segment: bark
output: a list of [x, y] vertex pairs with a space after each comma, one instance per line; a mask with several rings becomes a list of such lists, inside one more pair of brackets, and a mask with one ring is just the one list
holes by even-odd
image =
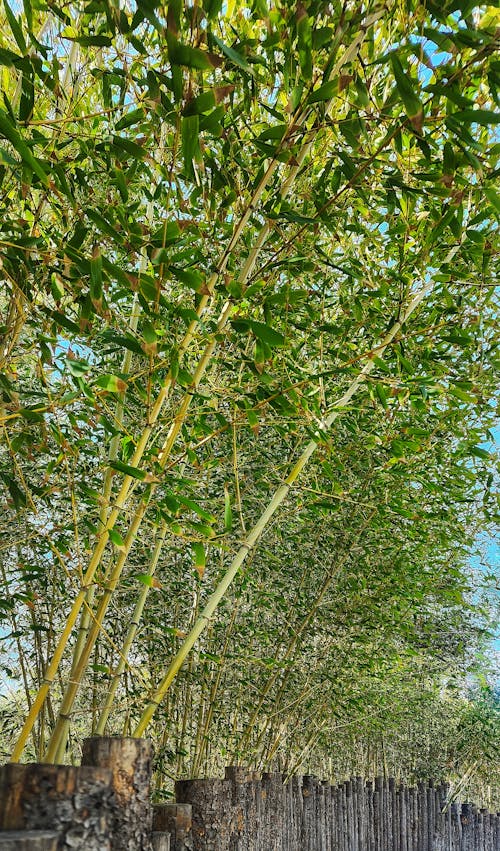
[[122, 737], [94, 737], [85, 740], [83, 747], [82, 764], [96, 766], [111, 771], [111, 781], [117, 803], [112, 834], [111, 851], [151, 851], [152, 811], [150, 800], [150, 789], [152, 746], [150, 741], [146, 740]]
[[111, 783], [111, 772], [103, 768], [80, 767], [39, 764], [8, 764], [0, 768], [0, 830], [54, 830], [58, 837], [58, 849], [81, 848], [90, 851], [111, 851], [110, 838], [114, 817], [115, 801]]

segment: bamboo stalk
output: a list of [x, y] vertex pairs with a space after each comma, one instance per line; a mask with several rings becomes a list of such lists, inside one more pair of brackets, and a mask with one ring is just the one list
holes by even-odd
[[[75, 663], [79, 656], [88, 630], [90, 620], [90, 610], [92, 606], [95, 594], [95, 589], [93, 585], [88, 592], [77, 639], [74, 650], [74, 657]], [[102, 495], [103, 504], [99, 516], [99, 526], [105, 526], [106, 522], [107, 507], [109, 506], [111, 496], [113, 472], [112, 468], [108, 466], [105, 473]], [[123, 424], [124, 404], [125, 394], [120, 394], [121, 397], [116, 405], [115, 414], [115, 422], [119, 428]], [[119, 439], [119, 435], [114, 435], [110, 444], [109, 457], [109, 461], [114, 461], [118, 457]], [[127, 357], [123, 359], [122, 367], [122, 371], [125, 375], [129, 371], [132, 353], [127, 350]], [[133, 326], [131, 322], [130, 328], [137, 327], [137, 320]]]
[[[115, 695], [122, 675], [127, 665], [128, 654], [135, 639], [149, 591], [149, 586], [144, 586], [138, 598], [121, 652], [119, 662], [112, 676], [110, 685], [95, 731], [95, 735], [104, 735], [106, 726], [113, 704]], [[156, 570], [164, 541], [168, 530], [168, 524], [164, 521], [162, 525], [146, 575], [152, 577]]]
[[[111, 573], [97, 610], [94, 622], [88, 633], [86, 644], [81, 651], [63, 700], [58, 719], [50, 741], [45, 760], [50, 762], [57, 758], [69, 723], [71, 709], [75, 699], [95, 642], [101, 628], [111, 597], [118, 583], [150, 500], [158, 486], [153, 482], [148, 501], [139, 504], [124, 542], [124, 546]], [[209, 364], [217, 342], [214, 334], [204, 351], [193, 377], [192, 386], [183, 398], [180, 408], [171, 425], [158, 457], [160, 468], [164, 469], [185, 419], [196, 390]], [[271, 230], [270, 223], [266, 222], [260, 231], [254, 251], [250, 253], [239, 276], [240, 282], [244, 284], [253, 270], [259, 251], [265, 242]], [[108, 536], [108, 530], [118, 517], [118, 508], [124, 505], [127, 497], [126, 487], [134, 480], [129, 476], [125, 476], [122, 486], [101, 539]], [[303, 157], [298, 159], [283, 187], [284, 192], [288, 193], [305, 157], [310, 149], [312, 142], [308, 142], [303, 150]], [[217, 334], [226, 326], [233, 309], [231, 302], [226, 302], [217, 324]], [[150, 423], [155, 422], [160, 413], [157, 400], [150, 417]], [[143, 447], [141, 457], [146, 447], [145, 434], [151, 432], [152, 424], [142, 434]], [[139, 448], [139, 444], [131, 461], [131, 466], [136, 466], [140, 459], [135, 459]], [[100, 551], [99, 562], [104, 550], [105, 543]], [[93, 571], [97, 570], [97, 562]]]
[[[192, 776], [196, 778], [201, 769], [202, 762], [208, 745], [208, 732], [210, 728], [213, 715], [215, 708], [215, 702], [224, 670], [222, 663], [218, 666], [215, 678], [209, 692], [207, 713], [203, 720], [203, 725], [200, 724], [201, 729], [198, 740], [199, 744], [195, 751], [195, 756], [193, 761]], [[221, 660], [224, 660], [227, 654], [231, 634], [234, 627], [239, 606], [239, 601], [236, 601], [232, 611], [230, 620], [226, 630], [225, 638], [221, 656]]]
[[127, 534], [124, 549], [119, 555], [105, 586], [85, 644], [73, 672], [73, 677], [68, 684], [44, 760], [44, 762], [53, 762], [57, 755], [61, 738], [64, 734], [73, 704], [95, 643], [101, 631], [104, 616], [114, 591], [117, 585], [130, 550], [136, 539], [137, 533], [147, 508], [147, 502], [141, 502]]
[[[80, 619], [80, 624], [75, 645], [70, 675], [70, 679], [74, 679], [76, 667], [89, 633], [92, 607], [95, 599], [95, 586], [93, 585], [87, 589], [83, 608]], [[113, 469], [108, 465], [105, 472], [102, 494], [102, 505], [99, 515], [99, 524], [101, 528], [106, 526], [108, 510], [111, 498], [112, 489]], [[126, 391], [119, 394], [115, 408], [114, 420], [119, 430], [122, 426], [124, 421]], [[68, 717], [65, 721], [64, 728], [54, 762], [59, 763], [63, 761], [69, 730], [70, 721]], [[129, 323], [130, 332], [136, 332], [139, 319], [139, 302], [135, 293]], [[114, 461], [118, 456], [120, 441], [120, 434], [115, 434], [111, 439], [108, 457], [108, 461]], [[128, 374], [131, 368], [132, 352], [127, 349], [122, 359], [121, 370], [123, 374]], [[147, 256], [143, 253], [139, 267], [139, 273], [146, 269]], [[150, 221], [152, 214], [152, 206], [151, 202], [148, 206], [148, 218]]]
[[[317, 448], [318, 443], [314, 440], [310, 440], [282, 485], [278, 488], [261, 516], [241, 545], [226, 573], [207, 602], [197, 622], [189, 633], [180, 649], [174, 658], [160, 683], [153, 693], [133, 733], [135, 737], [141, 737], [185, 660], [199, 637], [203, 632], [248, 555], [258, 541], [276, 512], [288, 495], [291, 487], [300, 475]], [[324, 422], [324, 430], [329, 429], [366, 379], [374, 367], [374, 359], [369, 359], [358, 375], [351, 383], [349, 387], [335, 404]], [[378, 356], [381, 357], [407, 320], [432, 288], [432, 283], [421, 288], [411, 300], [409, 305], [399, 320], [394, 323], [377, 348]]]

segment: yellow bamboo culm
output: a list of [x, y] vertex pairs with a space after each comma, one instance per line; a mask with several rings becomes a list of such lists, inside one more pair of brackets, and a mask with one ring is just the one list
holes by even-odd
[[[28, 714], [10, 758], [11, 763], [19, 761], [32, 729], [40, 712], [55, 677], [67, 645], [85, 600], [88, 588], [92, 585], [109, 538], [109, 529], [113, 527], [121, 511], [124, 507], [134, 478], [125, 475], [113, 508], [108, 517], [106, 525], [100, 534], [91, 560], [82, 580], [82, 587], [74, 601], [63, 631], [45, 672], [43, 680]], [[154, 425], [168, 396], [173, 380], [170, 371], [165, 380], [149, 419], [149, 423], [140, 438], [133, 456], [130, 462], [131, 466], [138, 466], [146, 448]], [[196, 324], [193, 319], [179, 348], [181, 355], [187, 348], [196, 331]], [[198, 315], [201, 316], [208, 300], [208, 296], [203, 296], [198, 307]], [[214, 273], [211, 280], [214, 286], [217, 277]]]

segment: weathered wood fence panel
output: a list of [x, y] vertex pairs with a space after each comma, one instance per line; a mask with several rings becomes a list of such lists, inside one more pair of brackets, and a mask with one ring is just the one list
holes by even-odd
[[[204, 780], [182, 781], [176, 784], [176, 801], [191, 806], [192, 818], [191, 845], [175, 844], [175, 823], [171, 823], [172, 851], [183, 851], [187, 848], [197, 851], [500, 851], [500, 815], [477, 810], [472, 804], [446, 806], [447, 786], [421, 783], [414, 789], [399, 785], [392, 779], [375, 778], [374, 783], [357, 778], [332, 788], [311, 776], [295, 777], [285, 784], [278, 774], [263, 774], [261, 779], [239, 768], [227, 768], [225, 780]], [[184, 824], [182, 837], [187, 837]]]
[[176, 803], [150, 805], [151, 749], [149, 742], [134, 739], [100, 737], [85, 741], [82, 767], [10, 764], [0, 767], [0, 851], [63, 851], [70, 848], [85, 851], [500, 851], [500, 814], [492, 814], [468, 804], [447, 806], [448, 788], [428, 782], [411, 789], [397, 784], [393, 779], [376, 778], [372, 783], [358, 777], [334, 787], [311, 776], [297, 776], [284, 783], [281, 774], [261, 774], [238, 767], [227, 768], [225, 779], [184, 780], [176, 783]]

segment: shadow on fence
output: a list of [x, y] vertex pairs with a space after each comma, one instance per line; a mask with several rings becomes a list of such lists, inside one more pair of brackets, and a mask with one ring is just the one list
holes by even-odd
[[85, 740], [81, 767], [8, 764], [0, 768], [0, 851], [55, 851], [59, 849], [81, 849], [87, 851], [500, 851], [500, 814], [492, 814], [468, 804], [446, 806], [447, 786], [420, 783], [416, 788], [401, 787], [391, 779], [376, 778], [373, 783], [357, 778], [333, 787], [310, 776], [296, 776], [284, 784], [281, 775], [251, 772], [233, 767], [226, 769], [226, 779], [187, 780], [176, 783], [176, 803], [150, 805], [151, 745], [145, 740], [104, 737]]

